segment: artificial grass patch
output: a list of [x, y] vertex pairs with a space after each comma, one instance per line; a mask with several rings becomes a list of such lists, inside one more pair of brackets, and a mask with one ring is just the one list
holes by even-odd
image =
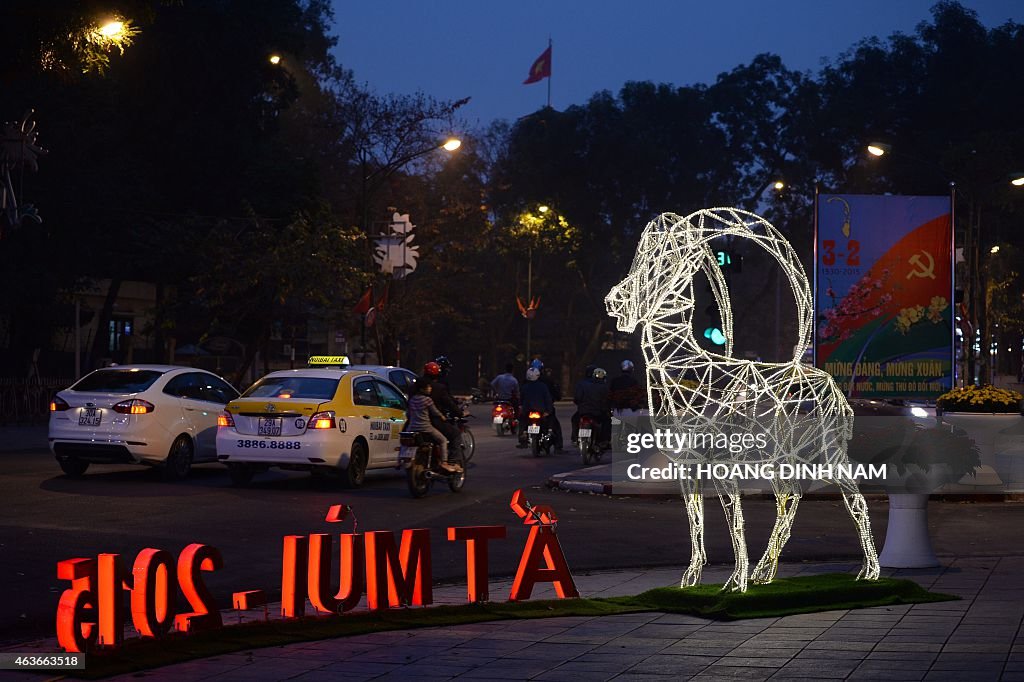
[[385, 631], [430, 627], [455, 626], [496, 620], [544, 618], [566, 616], [601, 616], [652, 611], [686, 614], [717, 620], [773, 617], [831, 610], [955, 600], [959, 597], [929, 592], [912, 581], [886, 578], [875, 581], [857, 581], [850, 574], [826, 574], [775, 580], [771, 585], [751, 585], [746, 593], [721, 592], [721, 585], [702, 585], [685, 589], [669, 587], [653, 589], [637, 595], [623, 597], [488, 603], [364, 612], [242, 624], [189, 635], [174, 635], [158, 640], [131, 640], [118, 650], [88, 654], [86, 670], [69, 673], [80, 678], [93, 679], [164, 666], [174, 663], [253, 649]]

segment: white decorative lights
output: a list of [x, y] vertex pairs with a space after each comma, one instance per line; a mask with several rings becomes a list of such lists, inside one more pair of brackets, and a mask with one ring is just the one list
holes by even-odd
[[[854, 479], [843, 472], [853, 425], [853, 411], [829, 374], [800, 362], [811, 344], [813, 329], [813, 300], [806, 274], [794, 249], [777, 229], [755, 214], [735, 208], [711, 208], [688, 215], [663, 214], [645, 227], [629, 275], [604, 298], [608, 313], [616, 318], [619, 331], [632, 332], [640, 324], [647, 371], [648, 402], [653, 425], [680, 433], [741, 432], [764, 434], [765, 447], [710, 449], [687, 448], [662, 454], [671, 460], [691, 465], [815, 464], [837, 473], [827, 480], [838, 486], [857, 529], [864, 559], [858, 578], [878, 579], [879, 564], [871, 532], [867, 504]], [[790, 283], [797, 308], [799, 335], [791, 360], [780, 364], [733, 358], [733, 321], [727, 284], [710, 242], [720, 237], [741, 238], [760, 246], [777, 261]], [[781, 552], [788, 539], [802, 492], [798, 481], [776, 477], [770, 479], [777, 502], [777, 516], [766, 551], [749, 575], [755, 583], [770, 583], [775, 577]], [[748, 564], [739, 482], [733, 477], [712, 477], [730, 529], [736, 565], [724, 589], [745, 591], [748, 583]], [[706, 276], [722, 319], [724, 355], [701, 348], [693, 334], [694, 278], [700, 271]], [[689, 521], [692, 548], [691, 561], [681, 580], [682, 588], [698, 584], [706, 558], [704, 547], [704, 510], [699, 477], [680, 478]]]

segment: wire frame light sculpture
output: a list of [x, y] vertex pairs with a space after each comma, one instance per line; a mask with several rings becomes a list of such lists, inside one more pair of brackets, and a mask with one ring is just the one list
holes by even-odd
[[[620, 331], [633, 332], [640, 326], [641, 344], [647, 370], [648, 402], [653, 426], [679, 434], [736, 433], [760, 434], [760, 438], [743, 440], [743, 447], [705, 447], [708, 442], [662, 451], [665, 457], [692, 471], [696, 465], [726, 465], [730, 469], [747, 465], [812, 465], [838, 487], [856, 527], [864, 558], [858, 578], [875, 580], [879, 575], [879, 564], [870, 526], [867, 504], [850, 472], [846, 443], [852, 437], [853, 410], [829, 374], [800, 362], [811, 345], [813, 330], [813, 300], [807, 277], [794, 248], [772, 224], [752, 213], [734, 208], [710, 208], [683, 217], [664, 213], [644, 228], [630, 272], [605, 298], [606, 307]], [[733, 321], [728, 287], [710, 242], [723, 237], [750, 240], [776, 260], [790, 284], [797, 309], [798, 337], [789, 362], [763, 362], [733, 358]], [[739, 480], [728, 476], [710, 476], [725, 512], [736, 563], [724, 589], [745, 592], [749, 580], [763, 585], [774, 580], [782, 550], [790, 535], [802, 489], [796, 478], [770, 477], [777, 504], [777, 516], [766, 550], [753, 569], [749, 571]], [[705, 563], [702, 477], [680, 477], [690, 529], [692, 558], [681, 579], [681, 588], [698, 584]], [[720, 314], [725, 342], [723, 352], [710, 352], [699, 345], [694, 334], [695, 278], [701, 272], [706, 277]]]

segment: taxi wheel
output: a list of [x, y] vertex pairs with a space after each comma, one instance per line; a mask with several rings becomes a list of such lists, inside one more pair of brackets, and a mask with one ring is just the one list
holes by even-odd
[[362, 486], [365, 480], [367, 461], [367, 452], [365, 444], [361, 442], [355, 442], [352, 447], [349, 464], [345, 469], [341, 470], [341, 478], [343, 487], [348, 488], [358, 488]]
[[172, 445], [164, 465], [162, 473], [165, 480], [172, 481], [183, 479], [188, 475], [192, 464], [194, 449], [191, 439], [186, 434], [177, 438]]
[[80, 477], [89, 468], [89, 462], [84, 461], [74, 457], [58, 460], [59, 465], [62, 470], [68, 477], [75, 478]]

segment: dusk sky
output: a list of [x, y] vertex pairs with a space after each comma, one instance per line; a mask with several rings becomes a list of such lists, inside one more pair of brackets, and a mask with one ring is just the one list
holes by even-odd
[[[488, 0], [333, 0], [338, 61], [379, 93], [409, 94], [420, 91], [441, 99], [473, 98], [461, 111], [471, 127], [485, 126], [495, 118], [515, 119], [534, 111], [546, 103], [547, 81], [522, 86], [533, 62], [553, 40], [552, 106], [559, 110], [586, 102], [596, 91], [609, 90], [616, 95], [624, 82], [648, 80], [683, 85], [714, 82], [718, 74], [748, 62], [760, 52], [778, 53], [788, 68], [816, 72], [824, 59], [832, 59], [866, 36], [887, 37], [895, 32], [912, 33], [919, 22], [929, 19], [934, 0], [724, 0], [695, 2], [691, 0], [515, 0], [508, 3]], [[976, 11], [984, 26], [995, 27], [1009, 20], [1024, 24], [1024, 0], [964, 0], [961, 4]]]

